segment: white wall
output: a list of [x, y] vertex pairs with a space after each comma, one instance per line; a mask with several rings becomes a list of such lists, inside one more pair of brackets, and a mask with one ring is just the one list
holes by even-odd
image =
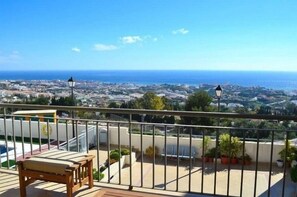
[[[270, 162], [271, 143], [267, 142], [259, 142], [259, 153], [258, 162]], [[256, 161], [256, 157], [257, 143], [255, 142], [245, 142], [246, 153], [250, 155], [253, 161]], [[129, 135], [128, 128], [121, 127], [120, 138], [121, 136], [121, 145], [129, 146]], [[192, 146], [194, 146], [198, 152], [196, 155], [197, 159], [201, 157], [202, 149], [202, 138], [192, 138]], [[110, 127], [110, 143], [116, 145], [118, 144], [118, 130], [114, 127]], [[132, 134], [131, 136], [132, 142], [132, 146], [140, 150], [141, 148], [141, 141], [140, 134]], [[145, 152], [146, 148], [153, 145], [153, 139], [152, 135], [143, 135], [143, 151]], [[272, 162], [276, 161], [279, 157], [278, 153], [284, 148], [284, 145], [278, 144], [274, 144], [273, 149], [273, 157]], [[159, 149], [161, 154], [163, 150], [165, 142], [164, 140], [164, 136], [155, 136], [155, 144]], [[189, 137], [180, 137], [179, 142], [180, 145], [190, 145]], [[177, 144], [177, 137], [167, 136], [167, 144]], [[213, 139], [210, 144], [210, 148], [215, 147], [215, 142]]]
[[[259, 162], [270, 162], [270, 155], [271, 147], [270, 143], [266, 142], [260, 142], [259, 145]], [[257, 142], [246, 142], [245, 145], [246, 149], [246, 153], [250, 155], [253, 161], [257, 160], [256, 159]], [[110, 144], [118, 145], [118, 127], [109, 127], [109, 134]], [[121, 145], [129, 146], [129, 135], [127, 127], [120, 127], [120, 133]], [[197, 138], [192, 138], [192, 146], [194, 146], [198, 152], [196, 155], [197, 158], [201, 157], [202, 147], [201, 149], [202, 140]], [[141, 143], [140, 134], [131, 134], [132, 146], [140, 150]], [[59, 136], [59, 140], [66, 140], [66, 124], [62, 123], [58, 123]], [[155, 144], [159, 149], [161, 154], [162, 150], [163, 152], [165, 142], [164, 141], [164, 136], [155, 136]], [[152, 135], [143, 135], [143, 152], [150, 146], [152, 146]], [[273, 151], [273, 157], [272, 161], [276, 161], [279, 157], [278, 153], [283, 149], [284, 145], [274, 144]], [[31, 121], [32, 133], [32, 138], [38, 138], [38, 125], [36, 121]], [[21, 136], [20, 120], [14, 120], [14, 124], [15, 136]], [[29, 137], [29, 121], [23, 121], [23, 133], [24, 137]], [[57, 139], [56, 127], [56, 123], [49, 123], [50, 127], [52, 128], [52, 132], [50, 136], [51, 139]], [[12, 120], [7, 118], [6, 123], [7, 134], [10, 136], [12, 135]], [[180, 137], [179, 145], [189, 145], [189, 138], [185, 137]], [[167, 144], [177, 144], [177, 138], [169, 136], [167, 138]], [[4, 135], [4, 123], [3, 119], [0, 119], [0, 135]], [[85, 130], [86, 126], [82, 124], [78, 124], [78, 134]], [[72, 126], [69, 121], [68, 130], [69, 140], [72, 136]], [[211, 143], [210, 148], [215, 146], [215, 142], [214, 139]], [[100, 126], [99, 131], [103, 131], [106, 126]], [[40, 138], [47, 139], [47, 136], [42, 134]], [[43, 124], [47, 123], [40, 123], [41, 128]]]
[[[30, 137], [29, 122], [30, 121], [22, 121], [22, 131], [21, 128], [21, 121], [19, 120], [15, 120], [13, 121], [14, 125], [14, 128], [15, 136], [22, 136], [21, 131], [23, 132], [23, 136], [26, 137]], [[64, 123], [59, 123], [58, 126], [59, 140], [63, 140], [66, 141], [66, 124]], [[38, 122], [36, 121], [31, 121], [31, 125], [32, 137], [34, 138], [38, 138]], [[52, 132], [50, 132], [50, 139], [57, 139], [57, 130], [56, 123], [49, 123], [50, 129], [51, 127]], [[13, 134], [12, 123], [12, 119], [6, 119], [6, 131], [8, 136], [12, 136]], [[42, 131], [43, 125], [47, 125], [47, 123], [45, 122], [40, 122], [40, 128], [41, 138], [43, 139], [47, 139], [47, 135], [45, 135]], [[5, 134], [4, 125], [4, 120], [0, 118], [0, 135], [4, 135]], [[70, 140], [72, 136], [72, 126], [71, 121], [70, 121], [67, 126], [68, 130], [68, 136]], [[79, 134], [83, 131], [85, 130], [85, 125], [79, 125], [78, 123], [77, 129], [78, 127], [78, 132]]]

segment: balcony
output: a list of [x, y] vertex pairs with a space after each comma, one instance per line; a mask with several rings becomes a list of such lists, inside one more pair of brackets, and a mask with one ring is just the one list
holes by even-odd
[[[89, 191], [83, 189], [76, 194], [79, 196], [96, 195], [96, 192], [105, 191], [103, 195], [112, 196], [117, 190], [107, 188], [120, 188], [129, 190], [129, 194], [118, 191], [124, 196], [130, 195], [147, 196], [155, 195], [188, 196], [194, 195], [205, 196], [294, 196], [296, 185], [290, 180], [290, 168], [286, 159], [283, 168], [277, 167], [276, 162], [279, 157], [279, 152], [283, 149], [285, 158], [289, 155], [289, 135], [296, 134], [295, 130], [282, 130], [267, 128], [249, 128], [220, 126], [220, 122], [227, 120], [245, 120], [258, 121], [267, 120], [276, 125], [281, 121], [289, 121], [296, 122], [297, 116], [278, 116], [243, 114], [194, 112], [118, 109], [106, 109], [77, 107], [0, 104], [3, 111], [0, 118], [0, 142], [1, 152], [0, 163], [1, 171], [0, 194], [9, 196], [18, 195], [18, 179], [15, 162], [50, 149], [57, 149], [84, 152], [95, 155], [94, 168], [98, 171], [104, 164], [108, 166], [102, 173], [104, 177], [100, 180], [96, 180], [95, 189]], [[110, 114], [123, 115], [122, 120], [114, 120], [44, 117], [31, 117], [26, 121], [23, 115], [18, 115], [10, 113], [17, 110], [55, 109], [61, 111], [72, 111], [77, 114], [82, 111]], [[227, 144], [231, 147], [231, 136], [235, 135], [239, 136], [242, 147], [237, 156], [250, 155], [252, 162], [249, 166], [243, 163], [232, 164], [229, 159], [227, 164], [221, 164], [218, 147], [221, 141], [219, 136], [225, 132], [230, 139]], [[158, 116], [174, 116], [178, 118], [186, 117], [199, 118], [209, 118], [219, 126], [172, 124], [137, 122], [135, 116], [142, 116], [143, 114]], [[49, 183], [40, 183], [29, 187], [28, 193], [38, 196], [42, 192], [50, 192], [53, 196], [62, 195], [65, 189], [62, 185]], [[114, 160], [108, 156], [116, 149], [120, 151], [125, 149], [129, 153], [113, 164]], [[214, 151], [215, 159], [211, 162], [207, 162], [205, 153], [212, 147]], [[260, 137], [263, 132], [269, 137], [264, 139]], [[283, 136], [282, 140], [277, 140], [275, 136]], [[233, 151], [229, 150], [226, 155], [231, 156]], [[206, 146], [207, 136], [211, 137]], [[254, 138], [248, 138], [249, 134], [253, 134]], [[290, 146], [296, 146], [293, 140]], [[158, 154], [149, 154], [150, 150]], [[99, 172], [96, 172], [100, 178]]]

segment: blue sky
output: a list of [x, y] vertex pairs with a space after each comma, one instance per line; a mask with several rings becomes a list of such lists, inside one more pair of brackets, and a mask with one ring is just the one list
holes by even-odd
[[0, 0], [0, 70], [93, 70], [158, 69], [166, 70], [170, 69], [205, 70], [258, 70], [297, 71], [297, 0], [260, 0], [156, 0], [95, 0], [81, 1], [65, 0], [61, 1], [55, 0], [18, 0], [14, 1]]

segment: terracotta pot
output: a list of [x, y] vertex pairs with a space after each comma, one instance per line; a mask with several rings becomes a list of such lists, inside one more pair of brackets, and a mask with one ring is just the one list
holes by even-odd
[[221, 163], [224, 164], [229, 164], [229, 157], [223, 156], [221, 158]]
[[240, 159], [238, 160], [241, 165], [251, 165], [251, 161], [249, 160], [244, 160]]
[[202, 157], [204, 156], [201, 157], [203, 162], [208, 162], [209, 160], [209, 158], [207, 157]]
[[238, 159], [236, 158], [231, 158], [231, 164], [237, 164], [238, 163]]

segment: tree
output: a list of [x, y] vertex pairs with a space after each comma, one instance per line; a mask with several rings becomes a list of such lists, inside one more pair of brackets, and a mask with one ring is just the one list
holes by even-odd
[[142, 98], [140, 98], [140, 101], [142, 108], [147, 109], [157, 110], [161, 110], [164, 109], [165, 105], [163, 102], [162, 98], [156, 95], [156, 94], [152, 92], [148, 92], [144, 94]]
[[[208, 94], [207, 92], [203, 91], [199, 91], [189, 96], [186, 102], [185, 109], [187, 111], [211, 111], [212, 109], [210, 106], [212, 99]], [[188, 124], [199, 125], [212, 125], [212, 122], [210, 118], [202, 117], [197, 118], [189, 117], [182, 117], [182, 123]]]
[[272, 113], [272, 111], [270, 106], [262, 106], [264, 105], [260, 106], [261, 107], [257, 110], [257, 114], [271, 115]]
[[[148, 92], [143, 95], [143, 97], [135, 99], [121, 105], [121, 108], [127, 108], [142, 109], [159, 110], [172, 109], [170, 100], [164, 97], [160, 97], [155, 94], [156, 93], [150, 92]], [[170, 116], [171, 117], [163, 116], [156, 116], [146, 115], [144, 120], [148, 122], [152, 122], [169, 123], [173, 123], [175, 122], [175, 118]], [[133, 115], [133, 119], [139, 121], [143, 120], [141, 115]]]
[[[74, 104], [75, 104], [73, 99], [71, 98], [73, 97], [61, 97], [58, 99], [55, 97], [54, 96], [51, 100], [51, 104], [50, 105], [66, 106], [74, 106]], [[58, 110], [57, 112], [60, 116], [63, 113], [69, 113], [71, 112]]]
[[210, 104], [212, 100], [212, 99], [208, 94], [206, 91], [199, 91], [189, 96], [186, 102], [185, 109], [187, 111], [209, 111], [210, 109]]
[[37, 98], [32, 101], [28, 101], [27, 104], [31, 104], [42, 105], [48, 105], [50, 100], [49, 97], [47, 97], [41, 96]]
[[286, 109], [287, 115], [297, 115], [297, 106], [293, 103], [289, 103], [286, 105]]
[[120, 106], [115, 102], [111, 102], [110, 104], [109, 102], [108, 108], [119, 108]]
[[167, 98], [164, 96], [162, 97], [161, 98], [164, 105], [164, 109], [169, 110], [173, 110], [174, 105], [173, 107], [173, 101], [172, 100]]
[[72, 98], [70, 97], [61, 97], [58, 99], [55, 98], [57, 97], [53, 97], [51, 100], [51, 105], [67, 106], [74, 106], [74, 102]]

